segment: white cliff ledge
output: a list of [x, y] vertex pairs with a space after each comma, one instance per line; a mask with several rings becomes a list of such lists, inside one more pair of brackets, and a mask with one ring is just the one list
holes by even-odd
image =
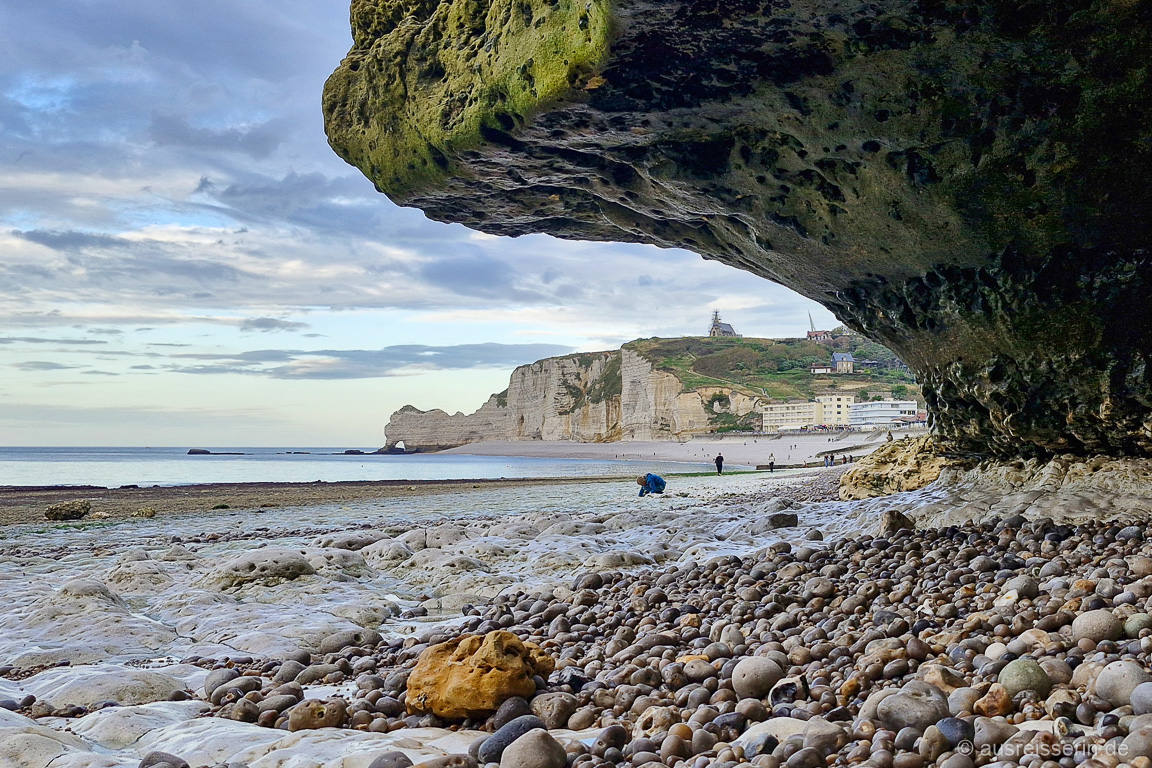
[[627, 345], [620, 350], [550, 358], [514, 369], [507, 391], [493, 396], [475, 413], [451, 415], [439, 409], [423, 411], [408, 405], [393, 413], [385, 430], [389, 447], [402, 440], [407, 450], [435, 451], [486, 440], [527, 440], [600, 442], [627, 440], [681, 440], [714, 431], [708, 411], [717, 407], [712, 398], [719, 393], [725, 411], [742, 417], [755, 410], [756, 400], [720, 386], [686, 390], [675, 374], [654, 369], [653, 364]]
[[[889, 351], [856, 336], [843, 335], [822, 340], [690, 337], [636, 340], [618, 350], [553, 357], [514, 369], [507, 390], [491, 397], [476, 413], [451, 415], [441, 410], [422, 411], [409, 405], [393, 413], [385, 430], [389, 449], [402, 440], [407, 451], [437, 451], [482, 441], [560, 441], [593, 442], [686, 440], [708, 433], [761, 428], [761, 405], [780, 401], [805, 402], [822, 393], [889, 395], [894, 392], [920, 399], [919, 389]], [[851, 352], [871, 358], [875, 369], [834, 375], [811, 374], [813, 364], [829, 362], [834, 351]]]

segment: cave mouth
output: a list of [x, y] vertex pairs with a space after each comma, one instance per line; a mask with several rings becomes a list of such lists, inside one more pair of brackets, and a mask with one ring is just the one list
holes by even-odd
[[849, 326], [898, 352], [925, 386], [934, 432], [946, 450], [1001, 458], [1063, 455], [1152, 456], [1152, 184], [1152, 59], [1152, 11], [1147, 4], [1094, 4], [1084, 0], [915, 2], [891, 0], [856, 7], [829, 0], [798, 6], [737, 1], [720, 6], [680, 0], [353, 0], [353, 46], [324, 89], [325, 124], [331, 146], [395, 202], [420, 208], [432, 218], [502, 235], [548, 233], [562, 238], [646, 243], [687, 249], [782, 284], [825, 305]]

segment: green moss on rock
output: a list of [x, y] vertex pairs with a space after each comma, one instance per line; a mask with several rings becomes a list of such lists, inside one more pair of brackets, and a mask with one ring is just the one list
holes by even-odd
[[608, 0], [456, 0], [440, 3], [387, 0], [354, 0], [351, 13], [355, 45], [325, 86], [324, 106], [330, 143], [345, 160], [367, 170], [382, 192], [400, 194], [430, 186], [446, 176], [465, 172], [458, 155], [490, 141], [512, 141], [510, 132], [528, 122], [541, 111], [578, 90], [606, 56], [612, 21]]

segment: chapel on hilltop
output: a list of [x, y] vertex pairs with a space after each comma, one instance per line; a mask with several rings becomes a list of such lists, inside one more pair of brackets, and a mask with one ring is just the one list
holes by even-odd
[[736, 333], [732, 326], [729, 324], [721, 322], [719, 312], [714, 310], [710, 329], [708, 335], [711, 337], [740, 337], [740, 334]]

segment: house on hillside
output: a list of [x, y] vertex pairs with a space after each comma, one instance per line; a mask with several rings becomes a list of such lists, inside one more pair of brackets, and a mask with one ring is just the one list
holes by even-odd
[[736, 333], [732, 326], [729, 324], [721, 322], [718, 311], [714, 311], [711, 325], [708, 336], [713, 337], [740, 337], [740, 334]]
[[832, 355], [833, 361], [833, 365], [837, 374], [850, 374], [854, 372], [854, 366], [855, 362], [851, 352], [837, 352]]
[[811, 313], [809, 313], [810, 329], [807, 333], [807, 339], [810, 341], [816, 341], [831, 340], [833, 337], [831, 331], [821, 330], [816, 329]]
[[814, 375], [822, 375], [831, 374], [834, 372], [834, 368], [831, 364], [825, 363], [813, 363], [810, 367], [810, 373]]

